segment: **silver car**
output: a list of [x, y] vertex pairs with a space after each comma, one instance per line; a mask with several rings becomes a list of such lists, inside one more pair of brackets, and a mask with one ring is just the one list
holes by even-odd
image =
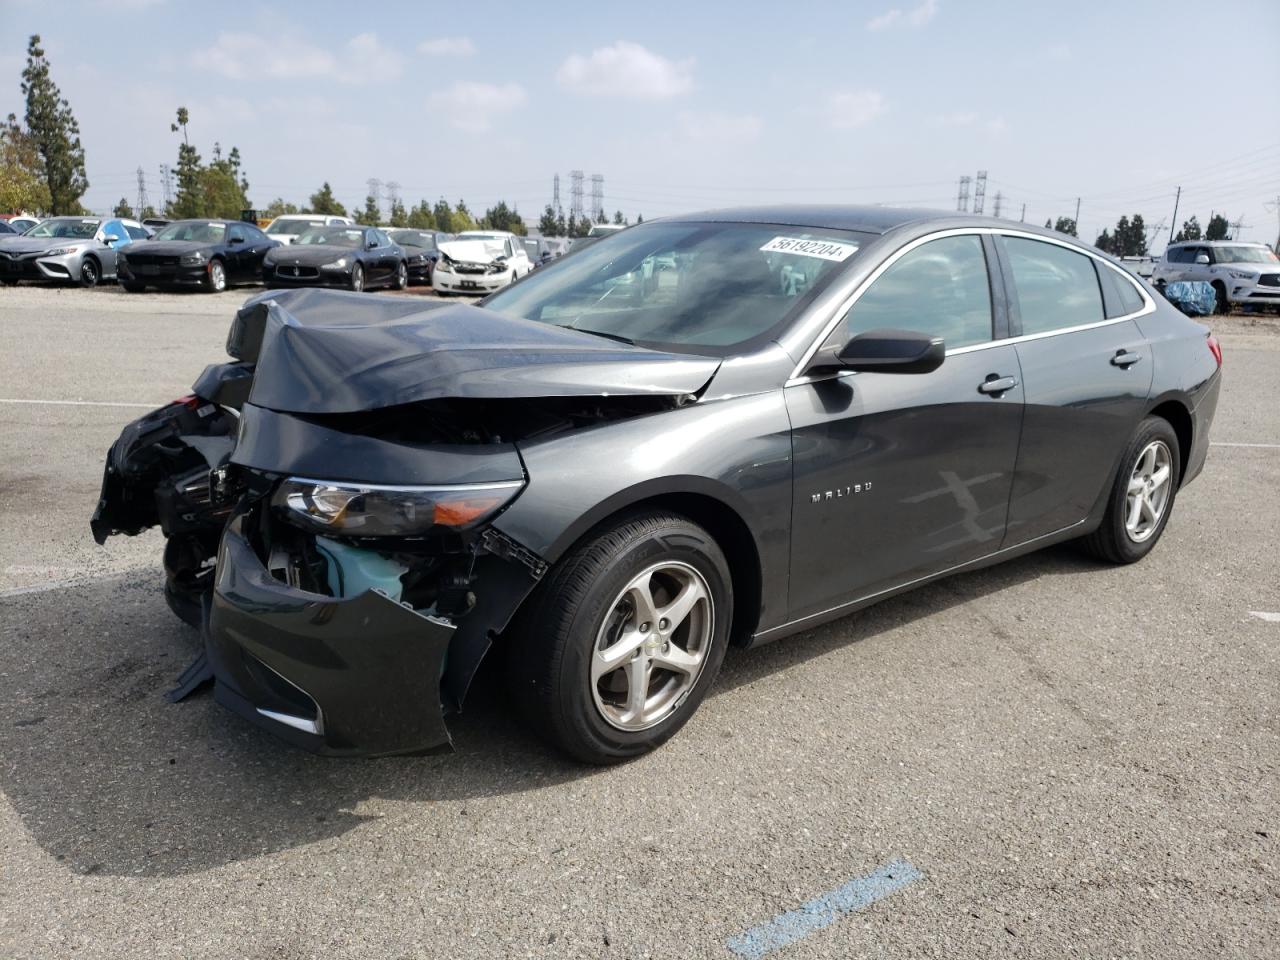
[[0, 282], [12, 286], [23, 280], [75, 283], [85, 287], [93, 287], [104, 280], [115, 280], [117, 251], [134, 240], [147, 238], [151, 232], [133, 219], [90, 217], [55, 217], [42, 221], [22, 235], [0, 239]]

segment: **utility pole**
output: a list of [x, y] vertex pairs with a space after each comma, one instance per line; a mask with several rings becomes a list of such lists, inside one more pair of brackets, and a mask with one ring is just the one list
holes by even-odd
[[980, 170], [977, 174], [974, 196], [973, 211], [974, 215], [981, 215], [983, 211], [987, 174], [987, 170]]
[[1021, 209], [1020, 222], [1025, 222], [1026, 205], [1024, 201]]
[[1180, 197], [1181, 189], [1179, 185], [1175, 198], [1175, 204], [1171, 221], [1170, 234], [1172, 239], [1175, 235], [1178, 228], [1177, 223], [1177, 213]]
[[969, 208], [969, 201], [971, 177], [967, 176], [961, 176], [959, 180], [957, 207], [957, 212], [967, 213]]
[[1075, 210], [1075, 214], [1073, 222], [1075, 226], [1075, 232], [1078, 237], [1079, 235], [1080, 227], [1079, 218], [1081, 202], [1081, 198], [1078, 196]]

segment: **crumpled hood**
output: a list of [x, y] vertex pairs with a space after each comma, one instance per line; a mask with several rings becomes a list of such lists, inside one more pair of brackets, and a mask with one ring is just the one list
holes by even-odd
[[484, 264], [494, 262], [502, 252], [504, 246], [501, 242], [477, 240], [457, 240], [443, 242], [438, 245], [440, 250], [447, 256], [455, 261]]
[[434, 399], [465, 398], [481, 399], [692, 394], [701, 391], [719, 367], [720, 359], [655, 351], [564, 328], [506, 316], [470, 305], [428, 307], [403, 300], [319, 290], [300, 290], [263, 293], [242, 307], [228, 340], [228, 351], [239, 359], [257, 361], [248, 403], [280, 412], [307, 414], [352, 413]]

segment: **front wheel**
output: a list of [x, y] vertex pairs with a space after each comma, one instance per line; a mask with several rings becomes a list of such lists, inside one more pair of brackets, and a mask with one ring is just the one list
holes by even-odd
[[90, 257], [85, 259], [82, 263], [80, 271], [80, 285], [85, 288], [91, 288], [97, 286], [101, 278], [100, 268], [98, 263], [94, 258]]
[[717, 675], [727, 647], [733, 603], [731, 577], [722, 550], [705, 530], [679, 515], [647, 511], [627, 517], [589, 537], [560, 562], [522, 612], [507, 662], [509, 687], [528, 716], [554, 744], [581, 761], [598, 764], [616, 763], [641, 755], [664, 743], [688, 721]]
[[358, 263], [353, 266], [349, 283], [350, 289], [355, 292], [362, 292], [364, 288], [364, 273], [362, 265]]
[[132, 282], [127, 282], [121, 281], [121, 285], [126, 292], [133, 293], [140, 293], [144, 292], [146, 288], [144, 284], [140, 284]]
[[1163, 418], [1149, 417], [1142, 421], [1127, 448], [1112, 486], [1105, 515], [1099, 528], [1080, 542], [1085, 550], [1100, 559], [1119, 564], [1136, 562], [1151, 551], [1162, 534], [1171, 513], [1180, 480], [1180, 455], [1178, 438], [1171, 425]]
[[206, 289], [210, 292], [219, 293], [225, 291], [227, 287], [227, 279], [225, 267], [221, 260], [216, 259], [211, 261], [208, 267], [206, 281]]
[[399, 290], [404, 290], [408, 285], [408, 272], [406, 263], [401, 261], [398, 266], [394, 285], [394, 289]]
[[1226, 288], [1224, 283], [1220, 281], [1214, 281], [1212, 285], [1215, 293], [1215, 314], [1224, 315], [1230, 313], [1231, 307]]

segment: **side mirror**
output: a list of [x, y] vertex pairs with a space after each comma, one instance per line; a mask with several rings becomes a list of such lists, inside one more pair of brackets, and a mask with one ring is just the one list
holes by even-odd
[[836, 355], [839, 364], [848, 370], [868, 372], [923, 374], [936, 370], [945, 360], [945, 346], [943, 338], [908, 330], [878, 329], [855, 335]]
[[114, 235], [105, 235], [102, 242], [107, 246], [112, 246], [115, 244], [120, 242], [122, 238]]
[[1207, 265], [1210, 263], [1210, 259], [1207, 254], [1201, 253], [1196, 256], [1195, 263], [1199, 265]]
[[365, 249], [370, 250], [376, 249], [378, 247], [378, 243], [375, 239], [371, 239], [366, 242]]
[[230, 238], [229, 244], [233, 245], [245, 243], [245, 238], [241, 236], [235, 236]]

